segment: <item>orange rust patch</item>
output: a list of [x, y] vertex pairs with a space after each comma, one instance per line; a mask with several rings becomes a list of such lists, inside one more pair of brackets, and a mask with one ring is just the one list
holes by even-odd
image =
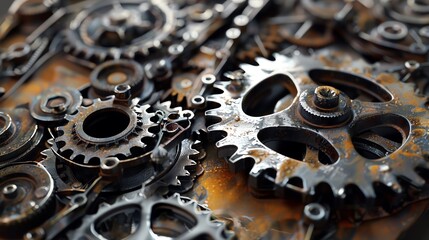
[[270, 154], [267, 150], [255, 149], [251, 149], [253, 150], [249, 150], [248, 153], [250, 156], [254, 157], [256, 163], [258, 163], [265, 159], [267, 159], [270, 155]]
[[376, 78], [376, 81], [382, 84], [389, 84], [396, 83], [398, 81], [392, 74], [383, 73], [379, 74]]
[[284, 180], [287, 177], [292, 176], [295, 171], [298, 166], [299, 168], [299, 161], [288, 158], [287, 158], [283, 160], [279, 167], [278, 172], [277, 170], [276, 182], [280, 182]]

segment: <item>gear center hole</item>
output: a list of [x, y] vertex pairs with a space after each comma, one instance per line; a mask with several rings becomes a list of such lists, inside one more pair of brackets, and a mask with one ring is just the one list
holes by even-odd
[[84, 120], [83, 125], [83, 129], [85, 133], [91, 137], [98, 138], [105, 138], [112, 137], [120, 133], [125, 130], [128, 126], [130, 122], [130, 117], [126, 113], [114, 108], [106, 109], [97, 111], [91, 114]]

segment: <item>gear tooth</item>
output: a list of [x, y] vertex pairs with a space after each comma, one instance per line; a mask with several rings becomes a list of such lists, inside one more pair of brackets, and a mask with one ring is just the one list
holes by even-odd
[[212, 125], [211, 125], [207, 127], [207, 130], [210, 132], [221, 131], [225, 131], [224, 127], [221, 124], [217, 123]]
[[61, 152], [64, 152], [70, 149], [66, 144], [65, 146], [64, 146], [58, 150]]
[[102, 202], [99, 206], [99, 208], [107, 208], [111, 206], [111, 205], [105, 202]]
[[403, 174], [402, 176], [406, 178], [406, 180], [412, 184], [413, 185], [419, 188], [423, 187], [425, 184], [427, 182], [414, 171], [412, 170], [408, 170], [410, 171], [403, 172]]
[[[229, 157], [228, 161], [232, 163], [236, 163], [248, 157], [248, 156], [239, 154], [236, 152], [230, 157]], [[254, 158], [250, 156], [249, 156], [249, 157]]]
[[216, 113], [219, 112], [215, 110], [217, 109], [212, 109], [214, 110], [207, 110], [205, 113], [206, 116], [214, 117], [218, 117], [220, 115]]
[[217, 142], [216, 143], [216, 147], [219, 148], [223, 148], [228, 146], [232, 146], [234, 144], [231, 144], [228, 138], [224, 138], [222, 139]]
[[369, 185], [365, 186], [357, 186], [362, 193], [363, 193], [369, 203], [369, 200], [374, 199], [376, 198], [376, 194], [374, 189], [372, 185]]
[[254, 60], [260, 65], [268, 65], [273, 63], [273, 62], [265, 58], [261, 57], [258, 57]]
[[72, 160], [74, 160], [77, 156], [77, 154], [74, 150], [69, 158]]

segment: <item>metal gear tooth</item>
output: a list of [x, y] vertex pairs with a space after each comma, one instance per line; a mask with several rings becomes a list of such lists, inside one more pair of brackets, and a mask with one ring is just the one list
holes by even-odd
[[406, 178], [406, 180], [410, 182], [413, 185], [419, 188], [423, 187], [426, 183], [427, 182], [414, 171], [412, 170], [409, 171], [405, 172], [402, 172], [401, 176]]

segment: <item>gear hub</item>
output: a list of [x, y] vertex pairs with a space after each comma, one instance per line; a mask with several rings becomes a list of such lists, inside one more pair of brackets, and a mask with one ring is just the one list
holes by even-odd
[[335, 88], [330, 86], [319, 86], [314, 89], [314, 91], [306, 90], [300, 95], [299, 100], [300, 104], [299, 111], [302, 117], [311, 125], [318, 127], [328, 128], [340, 126], [348, 121], [352, 115], [351, 106], [351, 102], [348, 96]]

